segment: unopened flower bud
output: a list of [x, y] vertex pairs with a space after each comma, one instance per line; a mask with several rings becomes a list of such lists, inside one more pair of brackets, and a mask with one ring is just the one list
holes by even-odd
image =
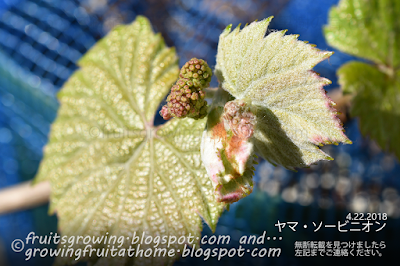
[[192, 58], [191, 60], [184, 64], [180, 72], [179, 78], [175, 85], [171, 89], [171, 93], [167, 98], [167, 104], [161, 108], [160, 113], [164, 119], [174, 117], [182, 118], [189, 117], [196, 119], [200, 119], [206, 116], [208, 108], [207, 103], [205, 100], [205, 92], [202, 90], [207, 87], [211, 79], [212, 72], [205, 61], [201, 59]]
[[180, 73], [180, 77], [182, 78], [186, 78], [192, 81], [193, 81], [193, 86], [197, 87], [199, 91], [200, 90], [205, 88], [208, 87], [210, 80], [211, 82], [212, 71], [204, 60], [200, 59], [193, 58], [185, 64], [182, 68]]
[[233, 133], [237, 136], [242, 139], [246, 139], [250, 138], [253, 134], [256, 120], [255, 121], [255, 116], [246, 105], [244, 101], [239, 100], [235, 100], [226, 103], [224, 107], [224, 111], [223, 118], [226, 124]]
[[160, 114], [163, 118], [165, 120], [169, 120], [171, 118], [171, 114], [170, 114], [167, 106], [163, 106], [160, 112]]

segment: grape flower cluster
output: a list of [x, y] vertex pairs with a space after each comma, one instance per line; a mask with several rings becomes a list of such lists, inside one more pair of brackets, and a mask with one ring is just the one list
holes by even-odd
[[208, 87], [211, 80], [212, 71], [206, 62], [201, 59], [193, 58], [185, 63], [180, 71], [179, 78], [176, 83], [171, 89], [171, 91], [167, 99], [167, 104], [162, 107], [160, 114], [166, 121], [173, 117], [182, 118], [188, 117], [196, 119], [204, 118], [207, 114], [207, 103], [205, 99], [205, 93], [204, 89]]
[[251, 112], [249, 108], [244, 101], [240, 100], [233, 100], [235, 101], [230, 101], [225, 104], [224, 109], [223, 117], [224, 121], [234, 134], [235, 135], [242, 139], [247, 139], [251, 137], [254, 132], [254, 128], [256, 120], [255, 115]]

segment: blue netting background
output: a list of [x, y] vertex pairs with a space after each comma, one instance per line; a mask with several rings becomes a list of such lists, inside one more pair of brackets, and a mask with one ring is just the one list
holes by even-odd
[[[244, 24], [274, 15], [271, 29], [288, 29], [288, 34], [300, 34], [300, 39], [316, 44], [319, 49], [334, 50], [326, 44], [322, 31], [323, 25], [327, 23], [327, 14], [330, 7], [339, 1], [335, 0], [316, 1], [302, 0], [258, 1], [254, 0], [184, 0], [180, 1], [158, 0], [138, 1], [108, 0], [0, 0], [0, 189], [34, 178], [42, 155], [42, 148], [46, 143], [50, 125], [55, 117], [58, 106], [55, 95], [76, 68], [75, 62], [98, 40], [117, 24], [132, 22], [138, 14], [147, 16], [151, 21], [156, 32], [161, 32], [169, 46], [175, 46], [182, 64], [192, 57], [202, 58], [214, 67], [219, 34], [229, 24]], [[397, 159], [390, 154], [382, 152], [374, 142], [360, 135], [357, 119], [349, 119], [344, 126], [353, 145], [324, 148], [336, 161], [324, 163], [294, 173], [260, 160], [255, 176], [256, 188], [250, 196], [233, 205], [220, 219], [216, 234], [230, 234], [233, 241], [230, 246], [237, 247], [240, 235], [261, 234], [266, 230], [270, 236], [283, 236], [282, 241], [270, 241], [268, 245], [282, 247], [282, 256], [278, 258], [231, 258], [221, 261], [186, 258], [177, 261], [175, 265], [232, 264], [259, 265], [293, 265], [336, 264], [351, 265], [349, 261], [319, 258], [315, 259], [299, 259], [294, 257], [294, 241], [311, 240], [341, 241], [354, 240], [385, 240], [387, 245], [382, 259], [396, 256], [399, 249], [396, 240], [400, 239], [400, 166]], [[29, 211], [0, 215], [0, 265], [51, 265], [52, 259], [33, 259], [26, 262], [24, 254], [13, 253], [9, 244], [16, 238], [24, 238], [31, 231], [45, 235], [56, 231], [56, 217], [47, 216], [47, 205]], [[336, 225], [349, 212], [386, 212], [390, 216], [386, 226], [380, 233], [340, 233], [336, 230], [324, 229], [314, 233], [311, 225], [313, 221]], [[333, 81], [327, 90], [337, 87], [336, 70], [345, 62], [354, 58], [335, 50], [334, 56], [318, 65], [314, 70]], [[296, 232], [285, 231], [279, 234], [274, 224], [278, 221], [298, 221], [299, 225], [308, 224], [308, 229], [301, 228]], [[357, 263], [368, 265], [374, 261], [357, 259]], [[207, 227], [203, 234], [211, 234]], [[218, 84], [214, 78], [211, 85]]]

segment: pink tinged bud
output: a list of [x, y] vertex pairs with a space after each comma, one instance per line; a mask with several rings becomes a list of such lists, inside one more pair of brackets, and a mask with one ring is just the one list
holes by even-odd
[[199, 98], [197, 93], [195, 92], [193, 93], [192, 94], [191, 99], [194, 101], [198, 99]]
[[185, 83], [184, 79], [180, 79], [178, 82], [178, 85], [181, 87], [185, 85]]
[[237, 129], [237, 133], [238, 137], [242, 138], [243, 139], [247, 139], [251, 137], [252, 136], [254, 132], [254, 128], [252, 124], [248, 123], [244, 124], [240, 124]]
[[235, 116], [236, 114], [239, 110], [239, 105], [237, 101], [231, 101], [226, 103], [224, 109], [225, 113], [232, 115], [230, 116]]
[[205, 97], [205, 93], [201, 90], [200, 89], [199, 94], [201, 99], [204, 99]]
[[162, 119], [167, 120], [171, 119], [171, 115], [169, 111], [167, 106], [163, 106], [160, 112], [160, 115], [164, 118]]
[[204, 99], [206, 94], [202, 90], [209, 81], [204, 79], [202, 75], [207, 73], [208, 78], [212, 72], [204, 60], [200, 60], [193, 58], [181, 68], [180, 77], [181, 77], [171, 89], [171, 93], [167, 98], [167, 105], [170, 116], [175, 117], [186, 117], [190, 111], [189, 117], [196, 119], [203, 118], [207, 113], [208, 108], [207, 103]]
[[225, 104], [224, 109], [223, 119], [224, 119], [227, 126], [233, 133], [241, 139], [247, 139], [253, 136], [254, 130], [256, 120], [254, 115], [246, 106], [245, 102], [240, 100], [234, 100], [236, 101], [231, 101]]

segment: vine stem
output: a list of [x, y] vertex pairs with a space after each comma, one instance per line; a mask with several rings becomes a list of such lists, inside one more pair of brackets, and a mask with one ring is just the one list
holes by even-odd
[[206, 98], [210, 98], [211, 99], [213, 98], [215, 94], [218, 89], [217, 87], [210, 87], [205, 89], [206, 94]]
[[0, 190], [0, 214], [2, 214], [28, 209], [47, 203], [49, 200], [51, 190], [50, 183], [47, 181], [32, 185], [30, 181], [26, 182]]

